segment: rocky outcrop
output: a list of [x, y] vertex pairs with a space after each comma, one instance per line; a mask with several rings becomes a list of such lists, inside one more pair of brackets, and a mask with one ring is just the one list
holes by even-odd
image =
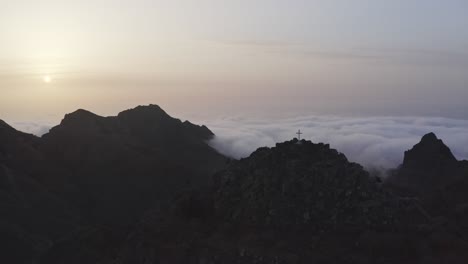
[[423, 136], [420, 142], [411, 149], [405, 152], [403, 163], [393, 174], [388, 180], [387, 183], [406, 191], [413, 195], [423, 195], [445, 187], [463, 178], [468, 176], [463, 173], [463, 162], [459, 162], [442, 140], [438, 139], [433, 132]]
[[411, 149], [405, 152], [403, 164], [400, 167], [389, 180], [388, 182], [415, 195], [426, 193], [450, 184], [462, 177], [460, 170], [460, 164], [454, 156], [448, 147], [444, 144], [442, 140], [438, 139], [434, 133], [430, 133], [423, 136], [420, 142]]
[[431, 196], [444, 189], [455, 184], [463, 182], [468, 179], [468, 167], [464, 161], [458, 161], [454, 156], [449, 148], [432, 132], [423, 136], [420, 142], [411, 149], [405, 152], [403, 164], [396, 170], [393, 173], [386, 182], [387, 185], [407, 195], [423, 197]]
[[309, 141], [292, 140], [282, 143], [278, 143], [274, 148], [260, 148], [248, 157], [232, 164], [225, 170], [216, 175], [215, 209], [226, 221], [248, 225], [277, 226], [290, 226], [307, 225], [320, 230], [338, 228], [366, 228], [389, 225], [395, 221], [391, 198], [378, 187], [377, 179], [373, 178], [358, 164], [349, 162], [344, 155], [324, 144], [314, 144]]
[[89, 217], [107, 225], [126, 225], [138, 219], [145, 210], [156, 201], [169, 198], [179, 191], [202, 186], [208, 184], [211, 174], [225, 164], [225, 158], [214, 150], [205, 142], [214, 135], [206, 127], [194, 125], [171, 117], [156, 105], [138, 107], [123, 112], [114, 117], [102, 117], [84, 110], [79, 110], [65, 116], [61, 124], [51, 129], [49, 133], [43, 136], [43, 151], [49, 160], [53, 160], [61, 167], [68, 171], [67, 180], [78, 188], [79, 192], [71, 194], [66, 198], [75, 202]]
[[0, 212], [0, 247], [11, 249], [6, 252], [14, 254], [8, 257], [0, 253], [0, 261], [7, 260], [11, 263], [21, 263], [20, 256], [26, 264], [41, 257], [54, 256], [49, 260], [60, 262], [65, 258], [82, 260], [89, 264], [99, 258], [96, 254], [110, 245], [126, 236], [128, 228], [141, 218], [148, 209], [171, 198], [184, 190], [206, 186], [210, 182], [211, 174], [225, 165], [226, 158], [210, 147], [207, 142], [214, 134], [204, 126], [199, 126], [173, 118], [156, 105], [149, 105], [127, 110], [114, 117], [102, 117], [85, 110], [78, 110], [65, 116], [61, 123], [41, 138], [17, 131], [2, 121], [0, 123]]
[[403, 164], [402, 168], [409, 169], [424, 169], [431, 170], [438, 169], [441, 167], [452, 165], [458, 161], [454, 156], [449, 148], [444, 144], [442, 140], [437, 138], [437, 136], [433, 133], [429, 133], [424, 135], [419, 143], [415, 145], [412, 149], [405, 152]]
[[451, 152], [449, 148], [432, 132], [422, 137], [421, 141], [410, 150], [406, 151], [403, 164], [386, 180], [385, 187], [397, 194], [407, 196], [412, 196], [419, 200], [421, 205], [431, 218], [448, 225], [459, 234], [468, 239], [468, 194], [466, 191], [468, 188], [468, 163], [465, 161], [458, 161]]

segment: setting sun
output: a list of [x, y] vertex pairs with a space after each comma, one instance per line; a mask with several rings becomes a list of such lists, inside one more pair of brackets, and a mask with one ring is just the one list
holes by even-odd
[[50, 83], [51, 81], [51, 77], [49, 76], [45, 76], [44, 75], [43, 80], [45, 83]]

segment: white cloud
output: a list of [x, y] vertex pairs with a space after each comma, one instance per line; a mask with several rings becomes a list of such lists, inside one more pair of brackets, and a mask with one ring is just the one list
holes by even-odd
[[[329, 143], [332, 147], [345, 154], [349, 160], [359, 163], [367, 167], [393, 168], [402, 163], [404, 152], [420, 141], [421, 137], [426, 133], [433, 132], [449, 146], [454, 154], [459, 159], [468, 159], [468, 120], [433, 117], [360, 117], [320, 116], [304, 116], [292, 118], [269, 119], [255, 119], [238, 117], [206, 120], [199, 120], [195, 123], [206, 124], [217, 136], [209, 143], [223, 154], [236, 158], [246, 157], [260, 146], [273, 146], [278, 142], [289, 140], [296, 136], [296, 131], [301, 128], [303, 138], [317, 142]], [[19, 130], [40, 136], [50, 130], [51, 124], [35, 122], [17, 122], [12, 125]]]
[[52, 126], [51, 124], [42, 123], [38, 122], [15, 122], [11, 125], [16, 129], [23, 132], [32, 134], [37, 136], [41, 136], [49, 131]]
[[393, 168], [402, 163], [404, 152], [420, 141], [421, 137], [428, 132], [433, 132], [447, 144], [458, 159], [468, 159], [468, 120], [433, 117], [364, 117], [360, 118], [332, 116], [305, 116], [293, 118], [261, 120], [242, 118], [227, 118], [208, 121], [207, 126], [218, 136], [209, 143], [215, 148], [222, 153], [236, 158], [245, 157], [257, 148], [263, 146], [274, 146], [275, 143], [291, 139], [296, 136], [295, 132], [299, 129], [304, 133], [303, 137], [316, 143], [320, 142], [329, 143], [332, 147], [345, 154], [349, 160], [360, 163], [367, 167]]

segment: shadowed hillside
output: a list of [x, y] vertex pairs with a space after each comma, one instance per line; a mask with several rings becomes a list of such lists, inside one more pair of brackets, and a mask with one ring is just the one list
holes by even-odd
[[61, 123], [41, 138], [20, 132], [0, 121], [0, 247], [0, 260], [10, 263], [105, 263], [109, 264], [168, 263], [286, 263], [465, 263], [468, 259], [468, 224], [468, 162], [456, 160], [447, 146], [431, 132], [410, 150], [406, 151], [403, 164], [390, 172], [386, 180], [372, 176], [359, 164], [350, 162], [343, 154], [325, 144], [296, 139], [257, 149], [249, 157], [238, 160], [227, 159], [207, 144], [215, 136], [208, 128], [173, 118], [156, 105], [150, 105], [128, 110], [112, 117], [101, 117], [85, 110], [79, 110], [65, 116]]
[[208, 185], [212, 173], [224, 166], [226, 158], [216, 152], [206, 142], [214, 135], [208, 128], [181, 121], [171, 117], [156, 105], [149, 105], [125, 111], [114, 117], [101, 117], [85, 110], [79, 110], [65, 116], [61, 123], [41, 138], [19, 132], [9, 126], [2, 121], [0, 125], [0, 192], [2, 196], [0, 208], [3, 212], [0, 222], [0, 226], [3, 235], [1, 243], [11, 249], [4, 252], [6, 259], [23, 259], [25, 263], [51, 249], [84, 236], [104, 235], [103, 239], [111, 241], [117, 237], [124, 236], [127, 228], [135, 223], [147, 209], [174, 196], [179, 192]]

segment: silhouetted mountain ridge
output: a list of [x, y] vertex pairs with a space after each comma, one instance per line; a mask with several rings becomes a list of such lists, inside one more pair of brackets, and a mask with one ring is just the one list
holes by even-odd
[[[76, 229], [90, 230], [98, 230], [96, 234], [100, 234], [103, 229], [113, 237], [124, 235], [123, 230], [137, 221], [146, 210], [184, 190], [206, 186], [210, 179], [210, 175], [225, 164], [226, 158], [209, 146], [207, 142], [214, 134], [205, 127], [199, 126], [170, 117], [159, 106], [151, 105], [128, 110], [114, 117], [102, 117], [82, 109], [66, 115], [59, 125], [53, 128], [41, 138], [17, 131], [2, 121], [0, 125], [0, 180], [2, 188], [0, 195], [5, 194], [0, 204], [0, 209], [10, 215], [0, 218], [0, 230], [8, 230], [9, 228], [2, 229], [2, 220], [7, 222], [4, 226], [19, 225], [19, 231], [5, 237], [9, 240], [16, 239], [23, 249], [22, 258], [27, 262], [48, 250], [58, 241], [64, 244], [75, 240], [74, 232], [79, 237], [86, 233], [76, 232]], [[48, 246], [34, 249], [36, 242], [22, 242], [24, 234], [39, 235], [41, 241], [48, 241]], [[95, 227], [106, 225], [105, 229]], [[24, 202], [15, 202], [16, 198]], [[50, 219], [62, 219], [58, 221]]]
[[406, 151], [404, 156], [403, 167], [407, 168], [416, 167], [428, 169], [437, 169], [436, 166], [442, 166], [446, 164], [451, 165], [450, 163], [454, 163], [458, 161], [457, 160], [448, 147], [444, 144], [442, 140], [437, 138], [437, 136], [433, 133], [428, 133], [422, 137], [421, 141], [417, 144], [410, 150]]
[[403, 164], [398, 169], [390, 178], [388, 182], [397, 187], [410, 192], [416, 195], [423, 195], [445, 187], [463, 179], [468, 177], [466, 173], [466, 162], [458, 161], [447, 146], [433, 133], [428, 133], [422, 137], [421, 141], [411, 149], [405, 152]]
[[468, 161], [457, 161], [448, 147], [433, 133], [426, 134], [411, 150], [406, 151], [403, 163], [382, 185], [381, 179], [369, 175], [361, 165], [351, 162], [341, 153], [325, 144], [296, 139], [257, 149], [249, 157], [236, 161], [222, 156], [207, 143], [215, 136], [208, 128], [173, 118], [157, 105], [149, 105], [123, 111], [116, 116], [103, 117], [82, 109], [66, 115], [60, 124], [41, 137], [25, 134], [0, 121], [0, 256], [0, 260], [10, 263], [188, 263], [357, 263], [416, 263], [421, 260], [431, 263], [465, 263], [467, 259], [468, 215]]

